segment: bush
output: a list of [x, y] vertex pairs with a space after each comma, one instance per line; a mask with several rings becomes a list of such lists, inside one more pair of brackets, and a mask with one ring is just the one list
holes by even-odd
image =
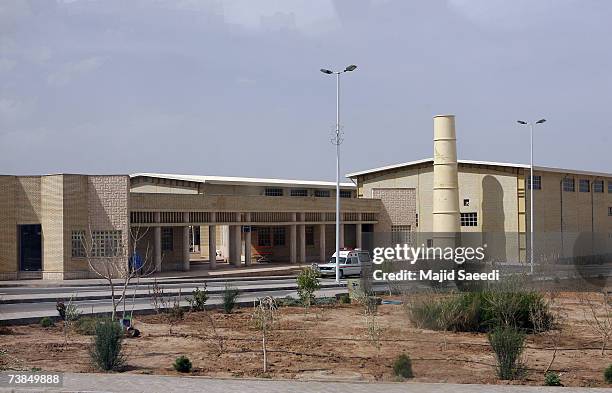
[[308, 267], [303, 269], [297, 277], [296, 280], [298, 288], [297, 291], [299, 297], [302, 303], [305, 307], [309, 307], [313, 304], [315, 297], [315, 291], [320, 288], [320, 284], [318, 279], [318, 275], [315, 269]]
[[339, 295], [338, 300], [340, 304], [350, 304], [351, 302], [351, 300], [349, 294], [344, 293]]
[[225, 313], [228, 314], [232, 313], [236, 303], [236, 299], [239, 293], [238, 289], [234, 288], [230, 285], [226, 284], [224, 289], [223, 296], [223, 308]]
[[488, 336], [489, 342], [496, 356], [498, 377], [503, 380], [512, 380], [517, 376], [520, 370], [521, 362], [521, 358], [524, 348], [525, 334], [513, 327], [499, 327], [490, 332]]
[[190, 372], [192, 368], [192, 364], [188, 357], [184, 356], [179, 356], [181, 357], [176, 358], [173, 364], [173, 368], [177, 371], [182, 373], [186, 373]]
[[95, 332], [93, 342], [90, 351], [90, 356], [94, 364], [100, 369], [105, 371], [116, 370], [123, 366], [125, 359], [122, 352], [123, 329], [117, 322], [109, 319], [96, 321]]
[[557, 373], [553, 372], [548, 372], [545, 374], [545, 378], [544, 385], [547, 386], [562, 386], [560, 377]]
[[46, 328], [48, 328], [54, 326], [54, 323], [52, 319], [48, 317], [43, 317], [42, 319], [41, 317], [40, 323], [41, 327]]
[[611, 384], [612, 384], [612, 364], [610, 364], [604, 371], [604, 379], [606, 383]]
[[205, 305], [209, 297], [206, 285], [204, 282], [203, 291], [196, 287], [192, 292], [192, 298], [188, 298], [187, 300], [190, 305], [192, 311], [205, 311]]
[[83, 317], [78, 319], [75, 325], [75, 329], [78, 334], [85, 335], [95, 335], [96, 330], [96, 326], [100, 319], [93, 317]]
[[414, 377], [412, 369], [412, 365], [411, 360], [409, 356], [405, 354], [400, 354], [396, 359], [393, 364], [393, 370], [395, 375], [399, 377], [407, 379], [408, 378], [412, 378]]

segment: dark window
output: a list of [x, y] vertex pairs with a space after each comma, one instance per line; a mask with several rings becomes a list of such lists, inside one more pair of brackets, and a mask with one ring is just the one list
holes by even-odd
[[579, 191], [582, 192], [590, 192], [590, 181], [587, 179], [580, 179], [579, 182]]
[[612, 216], [612, 207], [608, 207], [608, 216]]
[[315, 190], [315, 197], [330, 197], [331, 194], [329, 190]]
[[570, 192], [575, 192], [575, 182], [573, 178], [569, 178], [567, 177], [563, 179], [563, 191]]
[[285, 245], [285, 241], [286, 235], [285, 227], [273, 227], [273, 245], [276, 246], [283, 246]]
[[112, 257], [121, 256], [123, 244], [122, 241], [122, 231], [92, 231], [92, 255], [95, 257]]
[[352, 191], [348, 190], [340, 190], [340, 197], [343, 198], [351, 198], [352, 196]]
[[531, 186], [531, 176], [529, 176], [527, 177], [527, 181], [528, 189], [541, 190], [541, 176], [537, 175], [534, 175], [533, 178], [533, 189]]
[[478, 225], [477, 213], [475, 212], [471, 212], [469, 213], [460, 213], [460, 218], [461, 226], [466, 226], [473, 227]]
[[470, 200], [468, 199], [464, 199], [463, 202], [463, 206], [468, 207], [470, 206]]
[[392, 244], [409, 244], [410, 242], [411, 229], [410, 225], [391, 225]]
[[173, 251], [173, 228], [169, 227], [163, 227], [161, 231], [161, 241], [162, 251]]
[[85, 231], [73, 231], [71, 239], [72, 247], [72, 257], [86, 257], [85, 250]]
[[284, 195], [283, 190], [282, 188], [266, 188], [265, 191], [265, 195], [268, 196], [282, 196]]
[[271, 246], [271, 238], [270, 236], [271, 232], [269, 227], [259, 227], [257, 230], [258, 246]]
[[314, 246], [314, 227], [312, 226], [306, 226], [305, 229], [305, 242], [306, 246]]
[[304, 197], [308, 196], [308, 190], [306, 189], [291, 189], [290, 192], [290, 196], [295, 197]]
[[415, 226], [418, 227], [419, 225], [419, 217], [418, 212], [415, 216]]
[[593, 183], [593, 192], [598, 193], [603, 193], [604, 191], [604, 181], [602, 180], [595, 180]]
[[612, 181], [608, 181], [608, 193], [612, 193]]

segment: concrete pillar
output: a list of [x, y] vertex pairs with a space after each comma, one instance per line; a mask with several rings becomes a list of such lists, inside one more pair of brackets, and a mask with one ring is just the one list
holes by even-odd
[[[306, 263], [306, 246], [305, 229], [305, 225], [300, 223], [297, 227], [298, 231], [299, 243], [298, 241], [299, 246], [298, 261], [300, 263]], [[303, 220], [303, 214], [302, 212], [301, 217]]]
[[[234, 266], [239, 267], [241, 266], [242, 247], [241, 226], [239, 225], [234, 225], [230, 227], [230, 261]], [[236, 213], [236, 221], [240, 222], [240, 213]]]
[[344, 236], [345, 224], [341, 223], [340, 222], [339, 231], [339, 246], [340, 248], [344, 248], [345, 247]]
[[[159, 225], [154, 227], [153, 231], [154, 243], [154, 257], [155, 271], [161, 272], [162, 268], [161, 232], [161, 228]], [[160, 224], [160, 213], [155, 211], [155, 223]]]
[[208, 234], [208, 242], [209, 264], [209, 269], [216, 269], [216, 251], [217, 247], [216, 236], [216, 225], [209, 225], [208, 228], [209, 233]]
[[[289, 230], [290, 234], [289, 236], [290, 246], [290, 263], [296, 263], [297, 259], [297, 231], [296, 224], [293, 224], [289, 226]], [[296, 221], [296, 213], [291, 213], [291, 221]]]
[[326, 262], [326, 224], [320, 224], [319, 227], [319, 258], [320, 262]]
[[244, 231], [245, 257], [245, 265], [250, 267], [251, 263], [252, 254], [251, 251], [251, 232], [252, 228], [250, 225], [251, 218], [251, 214], [246, 212], [245, 216], [245, 220], [249, 228], [248, 231]]
[[[190, 230], [189, 232], [190, 227], [187, 225], [183, 227], [183, 266], [183, 271], [189, 271], [190, 269]], [[184, 222], [189, 224], [189, 213], [184, 211]]]
[[362, 225], [361, 221], [362, 219], [362, 214], [358, 212], [358, 221], [356, 225], [356, 248], [362, 249]]

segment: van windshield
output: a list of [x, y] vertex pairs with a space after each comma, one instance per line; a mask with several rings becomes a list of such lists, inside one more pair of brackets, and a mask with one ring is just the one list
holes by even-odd
[[[328, 263], [332, 264], [336, 264], [336, 257], [332, 257]], [[342, 264], [346, 263], [346, 258], [344, 257], [340, 257], [340, 264]]]

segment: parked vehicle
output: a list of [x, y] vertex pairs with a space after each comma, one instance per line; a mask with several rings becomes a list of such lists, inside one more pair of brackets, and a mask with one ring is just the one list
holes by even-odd
[[[347, 249], [340, 250], [339, 265], [339, 274], [341, 278], [352, 275], [360, 275], [364, 264], [372, 262], [368, 251], [366, 250], [355, 249], [351, 250]], [[336, 272], [336, 254], [335, 252], [328, 263], [313, 264], [313, 268], [322, 276], [335, 276]]]

